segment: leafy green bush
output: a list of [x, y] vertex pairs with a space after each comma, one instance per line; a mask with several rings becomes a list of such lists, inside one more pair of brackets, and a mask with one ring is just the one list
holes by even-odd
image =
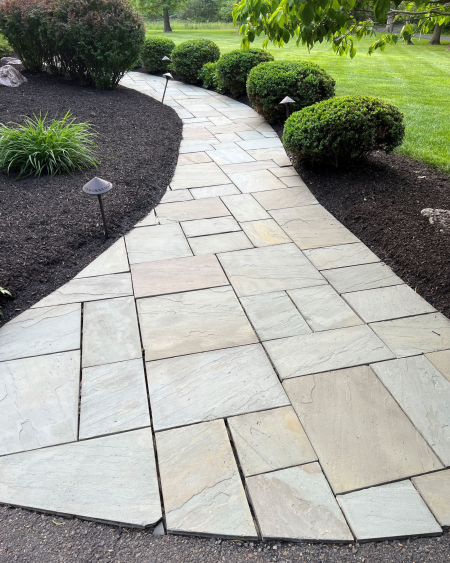
[[154, 36], [156, 37], [150, 37], [146, 39], [141, 54], [141, 59], [144, 69], [149, 73], [164, 73], [168, 71], [168, 65], [169, 61], [162, 61], [163, 57], [165, 56], [170, 58], [172, 52], [175, 47], [175, 43], [169, 38]]
[[213, 62], [209, 63], [205, 63], [199, 73], [199, 79], [202, 83], [204, 88], [213, 89], [222, 94], [226, 94], [227, 90], [219, 80], [217, 72], [217, 63]]
[[262, 49], [249, 49], [248, 51], [238, 50], [222, 55], [217, 63], [217, 72], [219, 81], [230, 91], [233, 96], [237, 97], [246, 93], [246, 82], [251, 69], [261, 63], [275, 60], [272, 54]]
[[87, 122], [81, 123], [76, 123], [69, 110], [62, 120], [53, 119], [50, 123], [47, 123], [47, 115], [43, 117], [26, 118], [24, 125], [13, 123], [14, 127], [9, 127], [4, 124], [0, 124], [0, 168], [18, 171], [18, 177], [25, 175], [39, 176], [44, 172], [52, 175], [65, 172], [70, 173], [92, 166], [97, 166], [98, 162], [95, 150], [97, 146], [94, 139], [97, 134]]
[[211, 62], [216, 62], [220, 56], [220, 52], [219, 48], [213, 41], [202, 39], [197, 39], [184, 42], [175, 47], [172, 53], [172, 67], [175, 73], [180, 76], [183, 81], [187, 83], [196, 83], [199, 79], [199, 74], [204, 64]]
[[5, 38], [1, 33], [0, 36], [0, 58], [3, 57], [8, 56], [12, 51], [12, 50], [9, 44]]
[[285, 108], [279, 105], [281, 100], [287, 96], [295, 100], [295, 104], [291, 104], [291, 111], [298, 111], [317, 102], [330, 98], [334, 95], [335, 81], [328, 73], [316, 64], [308, 62], [276, 62], [262, 63], [250, 71], [247, 82], [247, 93], [255, 109], [271, 123], [284, 120], [285, 116]]
[[404, 135], [403, 115], [396, 107], [377, 98], [365, 96], [343, 96], [317, 103], [293, 114], [285, 123], [283, 138], [284, 145], [296, 158], [312, 161], [327, 162], [337, 166], [342, 162], [355, 160], [373, 150], [382, 150], [390, 152], [402, 143]]

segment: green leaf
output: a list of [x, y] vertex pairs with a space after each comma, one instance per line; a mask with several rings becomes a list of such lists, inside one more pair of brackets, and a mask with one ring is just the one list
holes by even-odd
[[306, 3], [301, 13], [301, 19], [305, 26], [309, 26], [313, 20], [314, 18], [314, 9], [312, 4], [308, 3]]
[[390, 8], [390, 0], [376, 0], [374, 7], [374, 15], [377, 22], [381, 24], [386, 23], [387, 19], [387, 13]]

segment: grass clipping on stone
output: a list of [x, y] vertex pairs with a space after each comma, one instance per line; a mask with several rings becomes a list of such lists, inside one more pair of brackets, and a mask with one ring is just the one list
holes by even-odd
[[62, 120], [53, 119], [47, 121], [47, 114], [43, 117], [34, 115], [33, 118], [26, 117], [23, 125], [15, 123], [5, 124], [0, 124], [0, 169], [6, 169], [7, 172], [18, 171], [16, 179], [22, 176], [32, 176], [39, 177], [43, 174], [54, 175], [64, 173], [74, 174], [75, 171], [97, 166], [99, 162], [96, 153], [97, 146], [94, 138], [99, 134], [94, 131], [88, 122], [77, 123], [69, 110]]

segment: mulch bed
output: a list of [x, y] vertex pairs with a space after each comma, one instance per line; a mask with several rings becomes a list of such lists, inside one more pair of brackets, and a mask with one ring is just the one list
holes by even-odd
[[[12, 182], [13, 176], [0, 171], [0, 285], [12, 293], [14, 299], [0, 298], [3, 314], [0, 322], [6, 322], [68, 281], [155, 207], [163, 195], [174, 173], [182, 132], [182, 122], [172, 109], [140, 93], [119, 86], [115, 91], [101, 91], [81, 87], [67, 80], [46, 75], [24, 73], [29, 82], [18, 88], [0, 87], [0, 123], [23, 122], [23, 116], [48, 112], [48, 118], [61, 117], [70, 109], [78, 121], [89, 121], [100, 134], [98, 138], [100, 166], [73, 175], [22, 179]], [[105, 211], [111, 238], [104, 240], [97, 197], [83, 194], [82, 186], [95, 176], [113, 182], [113, 189], [104, 196]]]

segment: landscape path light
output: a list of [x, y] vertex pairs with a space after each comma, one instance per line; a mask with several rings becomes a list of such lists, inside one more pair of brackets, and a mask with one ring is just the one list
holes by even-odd
[[169, 72], [162, 75], [166, 78], [166, 82], [162, 99], [162, 102], [164, 102], [165, 95], [169, 79], [173, 79], [173, 76]]
[[82, 187], [84, 192], [90, 195], [97, 195], [98, 197], [103, 223], [105, 235], [108, 239], [109, 236], [106, 221], [103, 205], [102, 198], [102, 194], [106, 193], [112, 189], [112, 183], [102, 179], [95, 177]]
[[280, 102], [280, 106], [281, 104], [285, 105], [286, 111], [286, 119], [288, 119], [290, 115], [290, 105], [291, 103], [295, 103], [295, 100], [287, 96]]

